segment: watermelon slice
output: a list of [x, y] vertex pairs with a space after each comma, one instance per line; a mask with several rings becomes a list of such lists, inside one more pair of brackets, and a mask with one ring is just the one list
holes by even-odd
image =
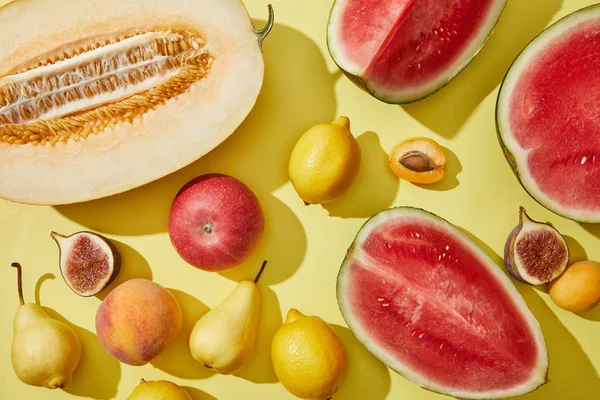
[[547, 349], [538, 323], [510, 280], [493, 261], [462, 232], [441, 218], [422, 210], [411, 208], [396, 208], [377, 214], [362, 227], [348, 253], [339, 273], [337, 290], [340, 309], [349, 327], [370, 352], [395, 371], [429, 390], [462, 398], [486, 399], [516, 396], [535, 390], [546, 382], [548, 366]]
[[377, 98], [387, 103], [410, 103], [428, 96], [445, 85], [469, 64], [485, 43], [496, 24], [506, 4], [506, 0], [336, 0], [330, 14], [327, 39], [330, 54], [338, 66], [356, 83]]
[[499, 94], [497, 106], [497, 125], [499, 138], [507, 159], [524, 188], [540, 203], [549, 209], [567, 218], [584, 222], [600, 223], [600, 5], [594, 5], [571, 14], [552, 25], [531, 42], [518, 57], [506, 75]]

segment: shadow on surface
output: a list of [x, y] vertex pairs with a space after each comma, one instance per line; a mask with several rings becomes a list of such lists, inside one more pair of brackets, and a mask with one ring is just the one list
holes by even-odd
[[193, 387], [187, 386], [182, 386], [182, 387], [190, 396], [192, 400], [218, 400], [217, 398], [199, 389]]
[[80, 340], [82, 351], [81, 359], [73, 375], [72, 382], [62, 390], [72, 395], [82, 397], [88, 397], [102, 400], [115, 398], [117, 394], [119, 382], [121, 377], [121, 368], [119, 362], [103, 349], [95, 334], [83, 328], [68, 321], [61, 315], [51, 309], [44, 307], [44, 310], [52, 317], [70, 326]]
[[519, 285], [518, 287], [526, 302], [540, 324], [548, 348], [550, 368], [549, 373], [550, 382], [531, 394], [522, 397], [523, 399], [532, 400], [548, 400], [552, 399], [561, 400], [566, 398], [579, 399], [593, 399], [600, 391], [600, 378], [594, 367], [576, 339], [562, 324], [552, 311], [535, 291], [526, 285]]
[[243, 280], [254, 279], [263, 261], [268, 261], [265, 271], [261, 276], [260, 281], [263, 285], [275, 284], [284, 281], [292, 276], [298, 269], [302, 263], [306, 252], [307, 240], [306, 234], [298, 218], [287, 205], [274, 196], [268, 195], [260, 199], [265, 215], [265, 231], [257, 249], [250, 258], [238, 267], [219, 273], [224, 277], [238, 282]]
[[169, 288], [170, 292], [175, 296], [181, 308], [183, 316], [182, 328], [180, 332], [173, 342], [158, 356], [150, 362], [155, 367], [171, 375], [185, 379], [202, 379], [212, 376], [213, 372], [206, 368], [201, 364], [192, 358], [188, 346], [188, 336], [198, 319], [210, 309], [205, 304], [191, 295], [175, 289]]
[[104, 300], [113, 289], [128, 280], [136, 278], [141, 278], [149, 280], [152, 280], [153, 276], [148, 262], [139, 252], [128, 245], [119, 241], [114, 240], [110, 239], [121, 255], [121, 269], [116, 277], [106, 288], [96, 295], [97, 299]]
[[[57, 312], [50, 308], [42, 307], [47, 313], [51, 317], [71, 327], [79, 339], [82, 349], [82, 353], [80, 361], [73, 375], [72, 382], [62, 390], [72, 395], [82, 397], [90, 397], [95, 399], [104, 400], [116, 398], [119, 383], [121, 376], [121, 368], [119, 362], [106, 352], [98, 340], [95, 334], [77, 325], [72, 323]], [[42, 284], [47, 280], [56, 278], [53, 274], [45, 274], [40, 277], [36, 283], [35, 292], [35, 298], [36, 304], [40, 305], [40, 293]], [[97, 371], [102, 371], [101, 375]]]
[[439, 191], [445, 191], [453, 189], [459, 186], [460, 182], [459, 181], [458, 176], [462, 171], [462, 165], [459, 159], [455, 153], [451, 150], [444, 146], [442, 147], [447, 159], [447, 164], [444, 177], [442, 180], [436, 183], [424, 185], [422, 184], [418, 184], [419, 187], [430, 190]]
[[263, 285], [259, 282], [261, 297], [261, 301], [259, 323], [257, 335], [257, 340], [251, 360], [244, 367], [234, 374], [234, 375], [255, 383], [273, 383], [278, 381], [273, 368], [271, 360], [271, 342], [273, 337], [282, 324], [281, 310], [277, 296], [273, 290]]
[[600, 239], [600, 224], [596, 224], [580, 223], [581, 226], [590, 233]]
[[520, 52], [531, 40], [545, 28], [562, 5], [562, 0], [547, 0], [531, 1], [509, 0], [494, 32], [485, 46], [479, 54], [464, 71], [438, 92], [421, 101], [403, 106], [404, 110], [432, 130], [448, 138], [455, 136], [467, 119], [484, 98], [490, 94], [502, 80], [509, 67]]
[[387, 367], [378, 360], [359, 342], [348, 328], [339, 325], [331, 324], [332, 327], [344, 343], [348, 353], [348, 375], [333, 399], [358, 400], [385, 400], [390, 390], [391, 381], [390, 372]]
[[580, 314], [581, 317], [591, 321], [595, 321], [600, 322], [600, 304], [596, 306], [596, 307], [589, 311], [585, 313]]
[[388, 155], [382, 147], [378, 135], [374, 132], [367, 131], [357, 138], [361, 151], [361, 163], [359, 172], [349, 190], [333, 203], [324, 205], [331, 216], [346, 218], [360, 218], [369, 217], [391, 206], [398, 192], [399, 180], [392, 172], [388, 164]]
[[[560, 400], [567, 398], [578, 399], [592, 399], [600, 392], [600, 378], [593, 365], [575, 338], [564, 326], [532, 286], [516, 282], [511, 279], [525, 300], [529, 308], [539, 323], [548, 348], [549, 358], [549, 378], [550, 382], [534, 392], [521, 397], [528, 400], [549, 400], [553, 399]], [[498, 255], [486, 244], [469, 232], [461, 228], [479, 247], [499, 265], [503, 265], [502, 258]]]
[[586, 251], [583, 247], [577, 240], [570, 236], [563, 235], [567, 243], [569, 250], [569, 264], [572, 264], [576, 262], [588, 260]]
[[[83, 203], [54, 207], [64, 216], [95, 231], [121, 235], [141, 235], [167, 231], [168, 215], [171, 203], [176, 193], [186, 182], [199, 175], [209, 172], [221, 172], [235, 176], [250, 186], [262, 200], [288, 181], [287, 162], [292, 149], [299, 136], [314, 124], [333, 121], [336, 108], [334, 86], [337, 76], [328, 72], [323, 54], [314, 42], [301, 32], [276, 23], [271, 33], [262, 45], [266, 66], [264, 85], [254, 108], [248, 117], [231, 137], [207, 155], [187, 167], [154, 182], [115, 196]], [[256, 21], [255, 26], [262, 26], [265, 21]]]
[[54, 279], [57, 277], [54, 274], [50, 273], [46, 273], [39, 278], [36, 283], [34, 294], [35, 303], [38, 305], [41, 305], [40, 300], [40, 293], [42, 284], [47, 280]]

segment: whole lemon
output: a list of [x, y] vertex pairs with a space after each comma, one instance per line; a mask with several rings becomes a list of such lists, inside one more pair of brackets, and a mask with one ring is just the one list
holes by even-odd
[[137, 386], [128, 398], [128, 400], [192, 400], [189, 394], [184, 389], [172, 382], [163, 380], [155, 381], [146, 381], [142, 379], [141, 383]]
[[350, 129], [350, 120], [346, 117], [340, 117], [330, 124], [320, 124], [312, 127], [302, 135], [296, 144], [290, 156], [288, 170], [291, 182], [299, 196], [308, 204], [324, 204], [334, 201], [347, 191], [356, 177], [360, 166], [361, 156], [360, 148]]
[[593, 261], [584, 261], [575, 263], [566, 269], [562, 275], [550, 284], [549, 294], [553, 301], [560, 307], [571, 312], [580, 313], [588, 311], [595, 307], [600, 301], [600, 263]]
[[313, 316], [306, 316], [292, 308], [288, 313], [286, 320], [276, 333], [273, 339], [271, 348], [273, 367], [278, 378], [286, 389], [297, 397], [314, 400], [323, 400], [331, 398], [346, 378], [348, 358], [346, 349], [342, 341], [328, 324], [320, 318]]

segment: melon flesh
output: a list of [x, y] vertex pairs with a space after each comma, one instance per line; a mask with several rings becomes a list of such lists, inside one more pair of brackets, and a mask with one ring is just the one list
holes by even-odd
[[332, 10], [328, 30], [328, 41], [331, 55], [340, 68], [356, 78], [377, 98], [392, 103], [405, 103], [418, 100], [438, 90], [460, 72], [471, 60], [481, 48], [490, 34], [506, 4], [506, 0], [337, 0]]
[[338, 302], [347, 324], [360, 341], [380, 360], [407, 378], [430, 390], [463, 398], [499, 398], [519, 395], [533, 390], [545, 383], [548, 365], [546, 346], [538, 324], [513, 284], [489, 258], [465, 235], [447, 222], [425, 211], [409, 208], [399, 208], [382, 212], [369, 220], [359, 233], [340, 271], [338, 279]]
[[510, 69], [502, 86], [498, 100], [497, 117], [499, 135], [509, 160], [525, 189], [542, 204], [555, 212], [571, 219], [589, 222], [600, 222], [600, 107], [598, 101], [600, 84], [600, 6], [593, 6], [570, 15], [549, 28], [534, 40], [521, 54]]
[[134, 0], [125, 2], [118, 0], [18, 0], [0, 8], [0, 174], [0, 197], [24, 203], [45, 204], [64, 204], [99, 198], [128, 190], [157, 179], [193, 162], [221, 143], [240, 125], [254, 105], [263, 83], [264, 63], [259, 41], [243, 4], [238, 0]]

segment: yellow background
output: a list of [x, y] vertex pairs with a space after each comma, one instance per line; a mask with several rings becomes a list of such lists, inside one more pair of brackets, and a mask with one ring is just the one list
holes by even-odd
[[[120, 195], [83, 204], [54, 207], [27, 206], [0, 201], [0, 299], [0, 399], [16, 400], [93, 398], [100, 399], [125, 399], [140, 379], [169, 379], [187, 388], [194, 399], [293, 399], [277, 381], [270, 364], [269, 341], [291, 306], [329, 321], [345, 341], [350, 357], [349, 376], [335, 399], [395, 399], [432, 400], [444, 397], [421, 389], [383, 366], [354, 339], [339, 313], [335, 295], [335, 281], [340, 263], [357, 230], [368, 216], [393, 205], [413, 205], [430, 210], [469, 232], [500, 267], [505, 238], [516, 223], [519, 204], [525, 206], [534, 219], [551, 221], [568, 239], [574, 261], [586, 258], [600, 260], [600, 226], [578, 224], [560, 217], [541, 207], [523, 190], [505, 162], [496, 138], [493, 112], [499, 83], [517, 53], [542, 29], [557, 18], [594, 2], [590, 0], [510, 0], [493, 36], [481, 53], [460, 76], [438, 93], [419, 103], [401, 107], [382, 103], [363, 93], [338, 72], [326, 49], [325, 32], [331, 0], [273, 0], [277, 23], [264, 45], [266, 80], [258, 102], [248, 119], [232, 137], [205, 158], [161, 180]], [[96, 230], [115, 240], [124, 260], [123, 269], [111, 288], [131, 277], [146, 277], [172, 290], [184, 310], [184, 328], [175, 342], [160, 356], [145, 367], [133, 367], [118, 363], [101, 348], [94, 333], [95, 311], [109, 290], [96, 297], [82, 299], [69, 290], [59, 274], [57, 249], [48, 232], [54, 230], [67, 235], [81, 229]], [[174, 194], [188, 180], [203, 173], [216, 171], [234, 175], [249, 185], [257, 194], [266, 212], [266, 233], [255, 255], [240, 268], [224, 274], [205, 273], [185, 264], [173, 250], [166, 232], [169, 207]], [[543, 291], [519, 283], [518, 287], [540, 323], [550, 351], [550, 383], [522, 400], [596, 400], [600, 390], [600, 308], [580, 317], [557, 308]], [[68, 320], [82, 341], [84, 354], [73, 381], [65, 390], [52, 391], [23, 385], [13, 373], [10, 362], [12, 317], [17, 306], [16, 271], [8, 266], [13, 260], [23, 263], [26, 301], [34, 301], [34, 292], [52, 316]], [[260, 284], [263, 301], [258, 344], [251, 364], [234, 376], [214, 375], [195, 362], [186, 351], [185, 338], [194, 321], [233, 290], [237, 280], [253, 277], [264, 258], [270, 261]], [[352, 189], [338, 202], [328, 207], [304, 206], [293, 190], [286, 173], [287, 158], [297, 138], [312, 124], [331, 121], [338, 115], [348, 115], [363, 152], [363, 165]], [[447, 178], [439, 184], [424, 188], [396, 180], [386, 165], [387, 154], [398, 141], [413, 136], [430, 136], [446, 147], [449, 161]], [[266, 0], [246, 0], [251, 15], [262, 25], [266, 16]]]

